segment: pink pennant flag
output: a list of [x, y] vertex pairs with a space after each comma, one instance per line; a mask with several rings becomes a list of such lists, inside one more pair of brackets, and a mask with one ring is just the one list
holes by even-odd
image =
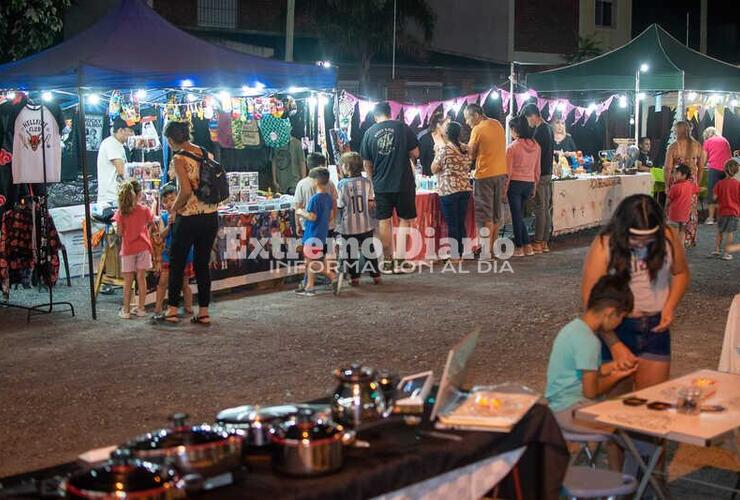
[[471, 94], [464, 97], [462, 99], [465, 104], [469, 104], [478, 103], [481, 97], [481, 96], [480, 92], [476, 94]]
[[707, 112], [707, 108], [703, 106], [699, 109], [699, 122], [703, 121], [705, 116]]
[[421, 123], [425, 123], [427, 120], [440, 105], [442, 101], [433, 101], [425, 105], [420, 106], [420, 112], [419, 112]]
[[359, 109], [360, 123], [363, 123], [366, 119], [367, 115], [371, 112], [375, 104], [374, 102], [360, 99], [358, 102], [359, 104]]
[[396, 119], [398, 118], [400, 113], [403, 106], [401, 103], [394, 101], [388, 101], [389, 104], [391, 109], [391, 119]]
[[504, 90], [498, 90], [502, 105], [502, 111], [507, 112], [508, 112], [511, 96], [511, 95], [508, 91]]
[[585, 109], [581, 107], [576, 106], [575, 108], [574, 119], [573, 125], [577, 125], [578, 123], [584, 115], [585, 113]]
[[420, 113], [418, 107], [412, 106], [405, 106], [403, 109], [404, 122], [409, 126], [410, 126]]
[[486, 102], [489, 97], [494, 90], [493, 88], [490, 89], [480, 94], [481, 98], [481, 106], [483, 106]]

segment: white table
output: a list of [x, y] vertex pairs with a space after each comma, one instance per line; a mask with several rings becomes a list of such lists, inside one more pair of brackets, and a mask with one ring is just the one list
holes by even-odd
[[[641, 498], [649, 480], [659, 496], [664, 497], [652, 474], [664, 449], [664, 444], [657, 446], [648, 463], [644, 463], [627, 431], [687, 444], [707, 447], [724, 440], [740, 428], [740, 375], [725, 373], [712, 370], [700, 370], [690, 374], [623, 396], [628, 397], [633, 396], [648, 400], [648, 402], [659, 401], [675, 404], [679, 387], [689, 386], [695, 378], [709, 378], [717, 381], [715, 394], [705, 399], [702, 404], [707, 405], [722, 405], [727, 409], [720, 413], [702, 413], [698, 415], [686, 415], [677, 413], [675, 409], [660, 411], [648, 409], [647, 405], [635, 406], [626, 406], [620, 398], [597, 403], [577, 410], [575, 415], [577, 419], [602, 423], [615, 427], [644, 473], [635, 498]], [[739, 461], [740, 455], [735, 436], [732, 436], [731, 444]]]
[[576, 179], [554, 181], [552, 194], [553, 212], [553, 236], [565, 234], [603, 225], [609, 220], [619, 203], [625, 198], [634, 194], [652, 194], [653, 179], [650, 173], [639, 173], [634, 175], [600, 176], [583, 176]]

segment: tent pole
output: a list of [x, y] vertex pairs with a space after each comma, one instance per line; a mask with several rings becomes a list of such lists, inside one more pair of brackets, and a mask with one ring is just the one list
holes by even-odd
[[89, 180], [89, 174], [87, 162], [86, 136], [84, 102], [84, 97], [82, 89], [78, 81], [78, 95], [79, 103], [78, 126], [78, 153], [81, 159], [83, 176], [83, 187], [85, 210], [85, 240], [87, 251], [88, 269], [91, 311], [93, 320], [97, 320], [95, 288], [94, 269], [91, 238], [92, 226], [90, 203]]
[[513, 60], [510, 64], [509, 89], [509, 109], [505, 125], [505, 130], [506, 142], [508, 145], [511, 141], [511, 134], [509, 122], [514, 115], [514, 109], [513, 109], [515, 100], [514, 95], [515, 71], [515, 63]]
[[639, 107], [640, 81], [640, 69], [638, 68], [635, 75], [635, 93], [634, 116], [634, 131], [635, 145], [638, 145], [639, 141], [640, 125], [640, 111]]

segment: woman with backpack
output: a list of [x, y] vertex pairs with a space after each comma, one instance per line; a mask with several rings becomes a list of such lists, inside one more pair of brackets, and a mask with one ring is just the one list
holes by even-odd
[[211, 281], [209, 265], [211, 252], [218, 229], [217, 203], [205, 203], [201, 181], [201, 165], [209, 160], [209, 155], [205, 150], [190, 142], [190, 132], [188, 122], [173, 122], [166, 124], [164, 134], [173, 153], [171, 164], [175, 174], [178, 189], [177, 196], [169, 218], [173, 225], [170, 251], [170, 271], [168, 285], [168, 306], [166, 312], [153, 318], [157, 324], [174, 325], [179, 323], [178, 311], [184, 272], [190, 247], [194, 249], [193, 266], [197, 282], [199, 310], [191, 320], [193, 324], [210, 325], [209, 306], [211, 291]]

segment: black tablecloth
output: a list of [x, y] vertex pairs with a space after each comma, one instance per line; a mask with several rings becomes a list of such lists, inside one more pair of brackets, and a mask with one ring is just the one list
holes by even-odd
[[[419, 430], [431, 430], [431, 424], [410, 427], [400, 422], [365, 432], [360, 438], [370, 443], [370, 448], [346, 448], [344, 468], [338, 473], [318, 478], [302, 479], [280, 476], [273, 473], [268, 458], [253, 460], [249, 469], [239, 483], [203, 494], [199, 498], [212, 499], [364, 499], [391, 492], [481, 460], [525, 446], [527, 450], [518, 464], [518, 471], [524, 499], [558, 499], [569, 458], [567, 449], [556, 421], [548, 408], [539, 404], [535, 406], [509, 434], [482, 432], [453, 432], [463, 438], [460, 442], [420, 435]], [[68, 473], [80, 467], [75, 464], [65, 464], [60, 466], [0, 480], [0, 484], [7, 488], [32, 480], [39, 480]], [[505, 480], [499, 495], [505, 498], [516, 498], [512, 482]], [[0, 488], [0, 499], [4, 492]]]

